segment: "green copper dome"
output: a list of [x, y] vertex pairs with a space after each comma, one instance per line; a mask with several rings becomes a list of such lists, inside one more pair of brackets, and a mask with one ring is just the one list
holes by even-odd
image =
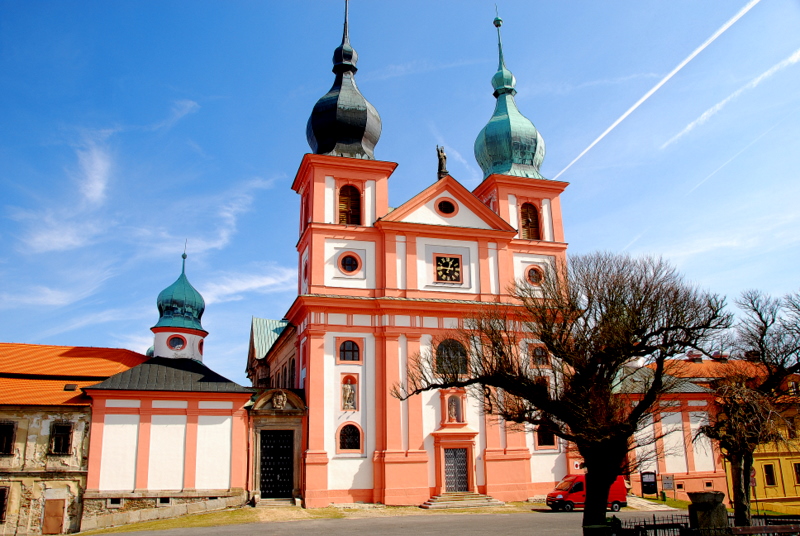
[[203, 297], [189, 282], [185, 274], [185, 267], [186, 253], [182, 255], [183, 261], [182, 272], [177, 280], [158, 295], [157, 302], [160, 318], [154, 328], [163, 327], [186, 328], [205, 331], [201, 324], [201, 318], [204, 312], [205, 304]]
[[332, 88], [315, 105], [307, 123], [306, 132], [308, 144], [315, 154], [321, 154], [374, 160], [374, 149], [380, 137], [382, 126], [379, 114], [360, 92], [355, 81], [356, 66], [358, 55], [350, 44], [348, 25], [348, 6], [346, 2], [345, 7], [345, 19], [342, 43], [335, 49], [333, 58], [335, 78]]
[[505, 67], [500, 30], [503, 20], [498, 17], [493, 20], [498, 32], [499, 65], [498, 70], [491, 80], [497, 102], [493, 115], [476, 139], [474, 147], [475, 157], [484, 173], [484, 178], [494, 173], [531, 178], [543, 178], [539, 170], [545, 154], [544, 140], [532, 122], [519, 112], [514, 99], [516, 81], [514, 75]]

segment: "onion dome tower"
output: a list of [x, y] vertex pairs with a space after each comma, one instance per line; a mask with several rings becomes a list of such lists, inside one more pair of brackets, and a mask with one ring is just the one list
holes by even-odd
[[160, 317], [156, 325], [151, 328], [155, 336], [153, 351], [154, 357], [190, 358], [202, 362], [204, 339], [208, 332], [204, 330], [201, 324], [201, 318], [204, 312], [205, 304], [203, 297], [189, 282], [185, 274], [186, 253], [182, 253], [182, 271], [177, 280], [158, 295], [157, 304]]
[[516, 80], [512, 73], [505, 67], [500, 28], [503, 22], [499, 16], [493, 20], [498, 33], [499, 67], [492, 79], [493, 93], [497, 100], [493, 115], [476, 139], [474, 147], [475, 157], [484, 173], [484, 179], [492, 174], [500, 174], [530, 178], [542, 179], [539, 169], [545, 155], [545, 146], [543, 138], [531, 121], [521, 114], [516, 105], [514, 97]]
[[317, 102], [307, 123], [306, 134], [309, 145], [315, 154], [320, 154], [374, 160], [374, 148], [381, 135], [381, 119], [374, 107], [365, 99], [356, 86], [355, 77], [358, 55], [350, 44], [348, 24], [348, 4], [346, 0], [343, 36], [341, 45], [335, 49], [333, 57], [333, 71], [336, 76], [332, 88]]

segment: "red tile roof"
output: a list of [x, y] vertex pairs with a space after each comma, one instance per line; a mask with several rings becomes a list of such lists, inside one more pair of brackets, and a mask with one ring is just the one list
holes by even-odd
[[[6, 378], [0, 377], [0, 404], [17, 405], [90, 405], [90, 398], [81, 392], [81, 388], [96, 384], [100, 380], [90, 381], [50, 380]], [[77, 389], [73, 391], [64, 391], [65, 384], [77, 384]]]
[[[123, 349], [0, 343], [0, 404], [33, 405], [89, 405], [90, 399], [79, 389], [99, 383], [105, 379], [118, 373], [123, 372], [148, 360], [147, 356]], [[64, 391], [66, 384], [76, 384], [76, 390]]]
[[0, 374], [5, 373], [34, 375], [83, 376], [106, 378], [117, 373], [125, 371], [146, 361], [146, 356], [126, 349], [40, 345], [9, 343], [0, 343]]
[[686, 360], [670, 360], [665, 363], [665, 372], [673, 376], [684, 378], [705, 378], [712, 379], [721, 378], [733, 375], [739, 375], [749, 377], [755, 377], [764, 373], [761, 365], [754, 362], [742, 360], [734, 360], [720, 361], [704, 359], [699, 363]]

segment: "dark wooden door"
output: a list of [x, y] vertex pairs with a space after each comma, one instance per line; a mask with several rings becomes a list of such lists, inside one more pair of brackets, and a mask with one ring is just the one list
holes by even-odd
[[454, 449], [445, 449], [445, 492], [464, 492], [468, 490], [467, 453], [467, 449], [463, 448], [458, 448]]
[[293, 470], [294, 466], [294, 432], [290, 430], [262, 430], [260, 444], [260, 480], [261, 498], [288, 498], [292, 497], [294, 482]]
[[50, 500], [45, 500], [45, 508], [42, 532], [44, 534], [58, 534], [62, 533], [65, 504], [67, 502], [63, 499], [52, 499]]

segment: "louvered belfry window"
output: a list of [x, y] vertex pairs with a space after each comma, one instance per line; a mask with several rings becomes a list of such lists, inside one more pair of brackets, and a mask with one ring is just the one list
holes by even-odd
[[541, 240], [540, 226], [539, 221], [539, 216], [537, 208], [532, 203], [524, 203], [521, 208], [521, 238], [531, 240]]
[[357, 188], [351, 185], [344, 185], [339, 192], [339, 223], [347, 225], [361, 225], [361, 193]]

